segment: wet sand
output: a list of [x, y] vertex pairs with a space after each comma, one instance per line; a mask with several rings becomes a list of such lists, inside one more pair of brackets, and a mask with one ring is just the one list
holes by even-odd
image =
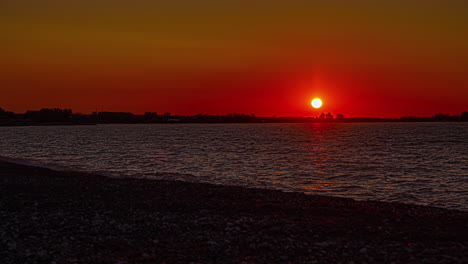
[[266, 190], [193, 183], [131, 179], [111, 179], [105, 177], [73, 172], [57, 172], [45, 169], [0, 162], [0, 263], [222, 263], [468, 263], [468, 212], [404, 204], [367, 201]]

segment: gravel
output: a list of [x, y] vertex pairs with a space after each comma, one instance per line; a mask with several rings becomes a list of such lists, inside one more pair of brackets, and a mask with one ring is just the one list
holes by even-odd
[[468, 212], [405, 204], [368, 201], [267, 190], [194, 183], [133, 179], [112, 179], [100, 176], [73, 172], [58, 172], [45, 169], [0, 162], [0, 263], [109, 263], [116, 264], [139, 263], [389, 263], [468, 263]]

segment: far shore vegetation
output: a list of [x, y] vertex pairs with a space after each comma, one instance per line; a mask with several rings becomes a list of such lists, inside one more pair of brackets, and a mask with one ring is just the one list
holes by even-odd
[[160, 114], [155, 112], [147, 112], [142, 115], [135, 114], [128, 112], [94, 112], [90, 114], [75, 113], [70, 109], [53, 108], [53, 109], [44, 108], [37, 111], [30, 110], [23, 113], [14, 113], [0, 108], [0, 126], [31, 125], [82, 125], [105, 124], [134, 124], [157, 123], [340, 123], [363, 122], [468, 122], [468, 111], [463, 112], [459, 115], [442, 114], [440, 113], [430, 117], [419, 117], [409, 116], [398, 118], [347, 117], [341, 114], [322, 113], [317, 117], [297, 117], [257, 116], [254, 114], [247, 114], [231, 113], [224, 115], [218, 115], [200, 114], [189, 116], [173, 115], [169, 113]]

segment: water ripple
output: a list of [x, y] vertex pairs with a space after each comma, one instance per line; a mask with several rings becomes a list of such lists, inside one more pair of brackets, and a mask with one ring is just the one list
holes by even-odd
[[468, 123], [392, 123], [388, 124], [213, 124], [209, 125], [193, 124], [113, 125], [53, 127], [0, 127], [0, 154], [17, 162], [43, 166], [63, 170], [76, 170], [94, 172], [114, 177], [129, 177], [178, 180], [279, 189], [351, 197], [359, 199], [373, 199], [406, 202], [467, 210], [468, 184]]

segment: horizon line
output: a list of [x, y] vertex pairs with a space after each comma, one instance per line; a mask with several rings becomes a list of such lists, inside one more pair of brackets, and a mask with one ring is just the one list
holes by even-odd
[[335, 113], [335, 114], [330, 111], [326, 112], [327, 111], [321, 112], [315, 116], [306, 116], [284, 115], [275, 114], [269, 115], [257, 115], [256, 113], [252, 113], [248, 114], [240, 112], [231, 112], [220, 114], [219, 113], [213, 114], [208, 113], [186, 114], [174, 114], [170, 112], [166, 111], [159, 112], [157, 111], [146, 111], [142, 113], [127, 111], [105, 111], [103, 110], [99, 111], [97, 110], [89, 113], [79, 112], [74, 112], [72, 108], [64, 108], [56, 107], [50, 108], [44, 107], [38, 110], [25, 110], [24, 113], [19, 113], [11, 111], [6, 110], [0, 107], [0, 112], [8, 112], [12, 113], [16, 115], [20, 115], [25, 114], [29, 112], [39, 112], [42, 110], [53, 110], [57, 109], [62, 110], [70, 110], [72, 114], [83, 115], [90, 115], [102, 113], [122, 113], [131, 114], [137, 116], [143, 116], [147, 114], [157, 114], [157, 116], [166, 116], [168, 115], [174, 117], [193, 117], [202, 115], [203, 116], [219, 116], [240, 115], [254, 117], [258, 118], [262, 117], [269, 118], [318, 118], [322, 115], [332, 114], [335, 119], [338, 115], [342, 115], [342, 118], [358, 118], [381, 119], [390, 119], [413, 118], [433, 118], [438, 115], [442, 115], [447, 117], [454, 116], [460, 116], [468, 112], [468, 111], [463, 111], [459, 114], [445, 113], [436, 113], [430, 116], [406, 115], [389, 117], [387, 116], [346, 116], [340, 113]]

